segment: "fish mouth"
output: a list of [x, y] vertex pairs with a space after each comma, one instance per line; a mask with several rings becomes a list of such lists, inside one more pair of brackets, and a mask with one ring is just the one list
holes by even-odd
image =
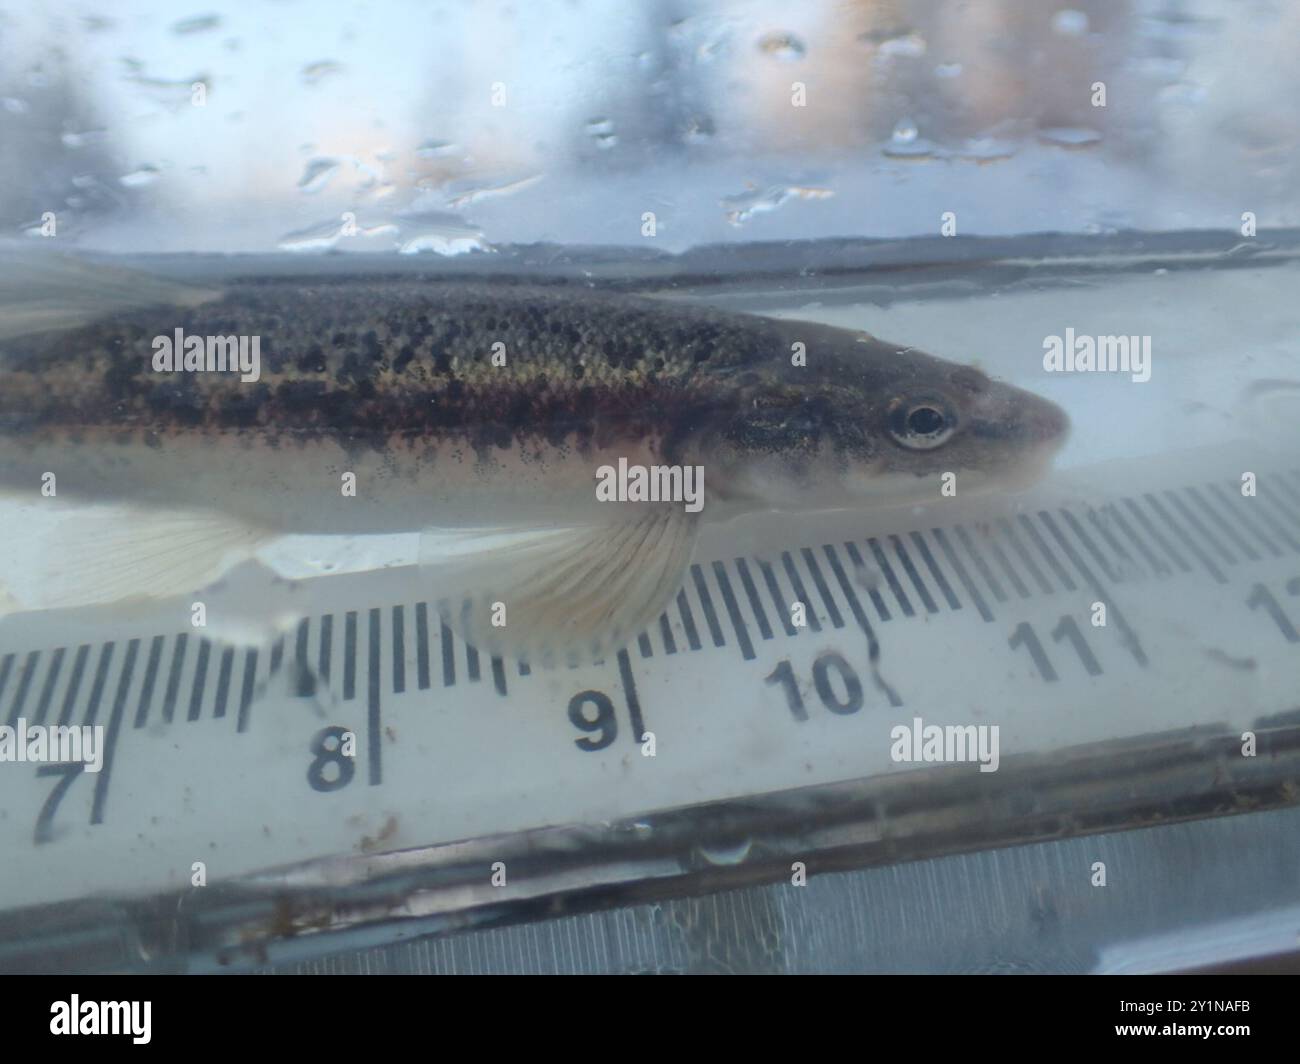
[[1010, 445], [1028, 445], [1055, 453], [1063, 446], [1069, 435], [1071, 424], [1068, 414], [1057, 404], [1028, 392], [1014, 389], [1007, 395], [977, 411], [975, 416], [968, 424], [968, 431], [974, 436], [987, 440], [1004, 442]]

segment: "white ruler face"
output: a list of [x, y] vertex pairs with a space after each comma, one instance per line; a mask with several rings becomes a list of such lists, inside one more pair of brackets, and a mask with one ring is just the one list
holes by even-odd
[[1257, 494], [1243, 496], [1238, 468], [1228, 463], [1124, 482], [1085, 472], [1034, 494], [973, 506], [954, 502], [883, 516], [845, 513], [728, 525], [712, 531], [675, 602], [641, 638], [602, 666], [536, 669], [480, 656], [446, 631], [412, 569], [315, 581], [309, 591], [318, 608], [276, 647], [239, 651], [138, 620], [100, 634], [68, 623], [0, 633], [0, 725], [102, 724], [106, 745], [99, 773], [74, 765], [0, 764], [0, 907], [188, 888], [315, 857], [392, 850], [568, 823], [599, 823], [674, 808], [925, 767], [924, 728], [975, 725], [980, 739], [954, 773], [1015, 772], [1015, 756], [1217, 722], [1241, 729], [1300, 705], [1300, 474], [1257, 471]]

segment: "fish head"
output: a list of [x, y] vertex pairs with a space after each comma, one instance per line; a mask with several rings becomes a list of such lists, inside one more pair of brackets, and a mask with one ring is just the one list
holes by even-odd
[[1070, 419], [1058, 405], [1026, 390], [991, 379], [979, 369], [868, 338], [850, 348], [825, 355], [817, 364], [810, 353], [807, 367], [781, 367], [769, 377], [756, 374], [726, 433], [727, 479], [741, 495], [773, 509], [852, 508], [931, 501], [939, 497], [944, 474], [954, 473], [959, 494], [1020, 490], [1042, 478], [1067, 437]]

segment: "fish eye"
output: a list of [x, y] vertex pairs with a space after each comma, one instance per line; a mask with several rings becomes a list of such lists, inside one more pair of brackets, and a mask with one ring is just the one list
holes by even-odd
[[916, 450], [926, 450], [939, 447], [950, 438], [956, 427], [956, 418], [948, 404], [936, 398], [896, 400], [889, 410], [888, 425], [890, 434], [897, 443], [906, 448]]

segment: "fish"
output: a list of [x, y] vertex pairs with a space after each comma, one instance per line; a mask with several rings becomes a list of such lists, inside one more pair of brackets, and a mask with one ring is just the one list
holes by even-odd
[[[279, 536], [419, 533], [421, 570], [448, 620], [473, 646], [523, 658], [555, 653], [603, 655], [625, 644], [655, 618], [683, 581], [702, 525], [764, 511], [862, 510], [938, 498], [943, 474], [953, 474], [962, 494], [1022, 488], [1044, 476], [1069, 429], [1060, 406], [975, 369], [861, 332], [810, 322], [770, 318], [569, 282], [461, 281], [400, 274], [245, 274], [209, 286], [177, 282], [109, 262], [12, 252], [0, 262], [0, 494], [35, 502], [52, 479], [56, 499], [83, 504], [52, 543], [45, 602], [59, 605], [164, 597], [199, 590]], [[702, 506], [627, 489], [615, 498], [597, 487], [628, 468], [672, 488], [699, 474]], [[195, 358], [189, 371], [158, 356], [191, 337], [212, 338], [231, 363]], [[96, 507], [123, 506], [133, 516], [117, 533], [95, 521]], [[241, 340], [246, 365], [232, 366]]]

